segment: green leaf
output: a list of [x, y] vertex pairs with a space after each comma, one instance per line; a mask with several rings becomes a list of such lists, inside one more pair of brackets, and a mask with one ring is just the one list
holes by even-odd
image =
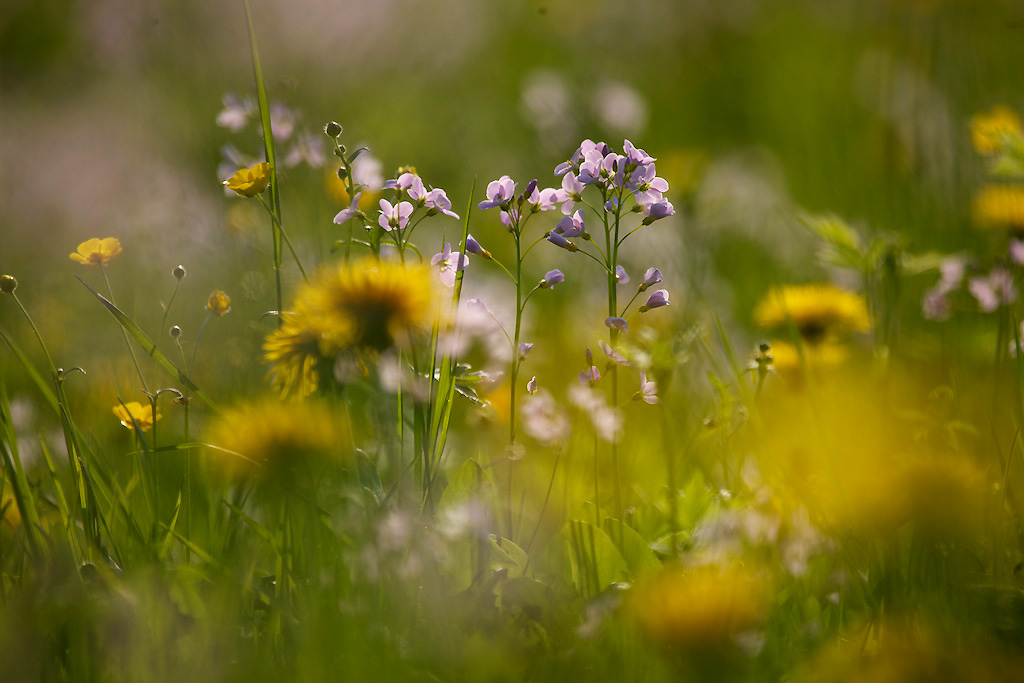
[[650, 572], [659, 570], [662, 565], [652, 548], [646, 542], [634, 529], [611, 518], [606, 518], [603, 523], [605, 532], [610, 536], [622, 534], [622, 543], [620, 552], [635, 580]]
[[627, 580], [630, 574], [626, 561], [607, 534], [590, 523], [580, 520], [572, 520], [562, 534], [566, 537], [572, 580], [583, 599], [588, 599], [606, 589], [610, 584]]
[[487, 473], [473, 458], [466, 460], [454, 474], [445, 489], [440, 501], [439, 510], [443, 510], [475, 500], [488, 501], [493, 497], [493, 485]]

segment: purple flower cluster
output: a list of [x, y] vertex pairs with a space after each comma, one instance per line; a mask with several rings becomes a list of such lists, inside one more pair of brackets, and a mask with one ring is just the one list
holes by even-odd
[[[628, 140], [624, 141], [624, 154], [619, 154], [604, 142], [583, 141], [569, 160], [558, 165], [554, 171], [555, 175], [563, 177], [562, 196], [565, 203], [578, 200], [584, 188], [591, 185], [602, 187], [606, 195], [612, 195], [617, 190], [625, 190], [633, 195], [636, 210], [645, 216], [644, 224], [648, 225], [654, 221], [674, 214], [674, 207], [663, 195], [668, 189], [668, 183], [657, 175], [654, 158]], [[606, 204], [606, 210], [618, 210], [618, 204], [612, 197]], [[569, 210], [563, 205], [563, 213], [569, 214]]]

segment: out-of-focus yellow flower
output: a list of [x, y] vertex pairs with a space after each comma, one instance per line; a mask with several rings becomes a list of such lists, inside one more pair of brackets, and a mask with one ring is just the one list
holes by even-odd
[[737, 635], [755, 628], [765, 616], [769, 591], [763, 580], [751, 571], [740, 566], [724, 567], [705, 566], [692, 568], [669, 567], [636, 588], [628, 603], [628, 611], [655, 642], [669, 650], [704, 653], [730, 647]]
[[9, 532], [15, 530], [21, 526], [22, 520], [21, 513], [13, 493], [5, 487], [0, 487], [0, 510], [2, 510], [2, 520], [0, 520], [0, 532]]
[[130, 430], [134, 430], [137, 423], [141, 431], [147, 431], [153, 427], [154, 423], [162, 417], [158, 409], [154, 417], [152, 406], [148, 404], [144, 405], [137, 402], [129, 402], [122, 405], [120, 404], [113, 406], [113, 413], [120, 421], [123, 426]]
[[231, 307], [231, 301], [229, 296], [221, 290], [214, 290], [207, 301], [206, 308], [209, 312], [219, 317], [223, 316], [229, 312]]
[[916, 623], [913, 627], [898, 620], [869, 625], [865, 624], [837, 639], [837, 645], [826, 648], [796, 670], [791, 680], [797, 683], [934, 683], [952, 681], [969, 681], [973, 683], [992, 683], [1019, 680], [1024, 664], [1019, 655], [992, 649], [992, 642], [965, 642], [963, 635], [953, 639], [939, 637], [927, 624]]
[[792, 285], [774, 289], [757, 305], [754, 315], [759, 327], [778, 332], [785, 331], [792, 320], [804, 342], [814, 344], [846, 333], [867, 331], [870, 326], [869, 317], [865, 300], [859, 294], [841, 289], [831, 284], [811, 284], [807, 285]]
[[117, 238], [109, 237], [104, 239], [94, 238], [90, 239], [78, 245], [77, 252], [69, 254], [70, 259], [76, 262], [87, 265], [105, 265], [122, 251], [121, 243]]
[[263, 346], [265, 360], [271, 367], [269, 374], [273, 388], [283, 396], [302, 398], [315, 392], [319, 382], [320, 340], [321, 330], [316, 319], [305, 310], [299, 309], [294, 311], [282, 313], [282, 326], [267, 336]]
[[975, 196], [973, 202], [973, 217], [976, 225], [982, 228], [997, 228], [1016, 230], [1024, 229], [1024, 186], [1016, 185], [989, 185], [981, 189]]
[[300, 299], [312, 314], [320, 316], [323, 332], [321, 339], [322, 349], [329, 354], [354, 348], [379, 351], [395, 347], [407, 349], [415, 336], [430, 329], [433, 317], [435, 294], [435, 280], [429, 268], [421, 265], [404, 265], [393, 262], [363, 261], [326, 268], [310, 286], [300, 293]]
[[800, 369], [802, 361], [808, 368], [826, 368], [839, 365], [845, 362], [849, 355], [847, 347], [836, 341], [830, 340], [824, 340], [815, 345], [808, 344], [804, 346], [802, 360], [799, 350], [792, 344], [781, 341], [771, 341], [771, 347], [772, 365], [778, 373], [787, 373]]
[[342, 417], [326, 405], [314, 401], [282, 403], [271, 398], [230, 408], [212, 424], [205, 441], [215, 447], [217, 467], [230, 478], [253, 478], [286, 492], [297, 486], [315, 485], [317, 474], [308, 468], [332, 461], [345, 461], [351, 456], [347, 424]]
[[270, 373], [272, 384], [284, 395], [305, 396], [316, 390], [320, 361], [332, 361], [341, 353], [351, 354], [357, 362], [390, 348], [408, 348], [416, 337], [430, 330], [433, 320], [436, 280], [425, 266], [367, 261], [325, 267], [310, 283], [301, 289], [291, 310], [282, 315], [283, 325], [267, 336], [263, 347], [266, 361], [271, 365]]
[[240, 169], [228, 179], [223, 182], [226, 187], [240, 195], [251, 198], [263, 192], [270, 182], [272, 166], [267, 162], [262, 162], [247, 169]]
[[970, 123], [972, 144], [978, 153], [987, 156], [993, 155], [1001, 151], [1005, 144], [1005, 137], [1014, 135], [1021, 136], [1021, 121], [1017, 114], [1012, 110], [1004, 105], [997, 105], [989, 113], [980, 113], [973, 116]]

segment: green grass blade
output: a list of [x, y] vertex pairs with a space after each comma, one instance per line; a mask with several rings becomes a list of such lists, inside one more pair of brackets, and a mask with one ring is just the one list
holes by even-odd
[[14, 498], [26, 527], [30, 545], [34, 554], [41, 555], [46, 547], [42, 534], [40, 521], [34, 498], [22, 465], [17, 448], [17, 439], [10, 415], [10, 409], [5, 384], [0, 380], [0, 420], [4, 433], [0, 441], [0, 455], [11, 474]]
[[58, 410], [56, 396], [50, 387], [50, 383], [44, 379], [18, 345], [4, 332], [0, 329], [0, 337], [25, 369], [44, 397], [49, 405], [56, 411]]
[[[430, 435], [433, 451], [436, 455], [435, 460], [439, 463], [446, 443], [451, 414], [455, 388], [454, 371], [455, 359], [447, 354], [442, 360], [438, 381], [437, 394], [434, 402]], [[461, 241], [460, 253], [465, 253], [465, 246], [469, 230], [469, 224], [476, 184], [474, 179], [466, 210]], [[457, 312], [462, 290], [465, 271], [460, 269], [456, 274], [456, 278], [451, 305], [452, 316]], [[436, 344], [433, 354], [436, 358]]]
[[199, 398], [212, 410], [218, 414], [221, 412], [217, 407], [181, 369], [163, 353], [151, 339], [125, 314], [116, 306], [80, 278], [77, 278], [107, 309], [127, 333], [131, 335], [146, 353], [151, 357], [165, 370], [188, 388], [191, 394]]

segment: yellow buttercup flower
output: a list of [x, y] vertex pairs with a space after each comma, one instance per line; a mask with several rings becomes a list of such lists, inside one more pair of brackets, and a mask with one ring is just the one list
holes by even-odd
[[229, 189], [242, 196], [253, 198], [265, 190], [270, 181], [272, 166], [267, 162], [262, 162], [250, 168], [240, 170], [222, 183]]
[[76, 252], [69, 255], [70, 260], [87, 265], [105, 265], [122, 251], [121, 243], [117, 238], [110, 237], [102, 239], [93, 238], [79, 244]]
[[231, 303], [230, 297], [226, 293], [221, 290], [214, 290], [211, 294], [206, 305], [206, 309], [219, 317], [225, 315], [230, 311]]
[[153, 427], [154, 423], [162, 417], [158, 410], [155, 416], [151, 405], [143, 405], [137, 402], [127, 402], [129, 403], [115, 405], [112, 410], [123, 426], [130, 430], [134, 430], [137, 423], [141, 431], [147, 431]]
[[804, 342], [816, 344], [840, 334], [851, 332], [864, 332], [870, 328], [869, 317], [865, 300], [858, 294], [844, 290], [830, 284], [811, 284], [786, 286], [772, 290], [757, 306], [754, 314], [757, 324], [763, 328], [775, 331], [784, 331], [792, 320]]
[[979, 113], [972, 117], [970, 126], [972, 143], [978, 153], [987, 156], [991, 156], [1002, 150], [1005, 145], [1005, 139], [1009, 136], [1021, 136], [1021, 120], [1014, 111], [1003, 105], [998, 105], [987, 113]]
[[1014, 185], [991, 185], [983, 188], [975, 195], [972, 208], [974, 221], [980, 227], [985, 228], [1024, 229], [1024, 186]]

